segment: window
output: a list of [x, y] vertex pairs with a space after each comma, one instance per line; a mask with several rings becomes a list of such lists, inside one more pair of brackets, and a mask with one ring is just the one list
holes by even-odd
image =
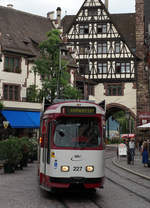
[[98, 43], [98, 49], [97, 47], [98, 54], [108, 53], [107, 52], [107, 43]]
[[122, 63], [118, 62], [117, 64], [116, 62], [116, 73], [130, 73], [131, 69], [131, 67], [130, 63], [126, 62], [127, 63]]
[[116, 42], [115, 45], [115, 53], [120, 53], [120, 42]]
[[86, 34], [90, 33], [89, 32], [89, 28], [88, 25], [80, 25], [79, 28], [79, 32], [81, 35]]
[[80, 117], [80, 118], [75, 117], [65, 118], [60, 118], [57, 122], [56, 128], [54, 134], [54, 144], [56, 147], [73, 148], [94, 148], [99, 147], [99, 146], [101, 143], [101, 139], [98, 120], [97, 118]]
[[100, 24], [98, 25], [97, 26], [97, 33], [100, 33], [98, 34], [102, 33], [105, 34], [103, 33], [107, 33], [107, 25], [105, 24]]
[[81, 55], [89, 54], [89, 49], [88, 45], [82, 45], [79, 47], [79, 51]]
[[111, 84], [113, 85], [108, 85], [107, 88], [107, 96], [122, 96], [123, 95], [123, 91], [122, 86], [121, 84], [113, 84], [115, 85]]
[[107, 73], [107, 63], [98, 63], [98, 73]]
[[5, 84], [3, 88], [3, 94], [4, 100], [6, 100], [19, 101], [20, 99], [20, 87], [17, 85], [11, 85]]
[[89, 74], [89, 67], [88, 63], [80, 63], [79, 66], [79, 73], [82, 75]]
[[21, 71], [21, 64], [20, 57], [11, 56], [7, 55], [5, 55], [4, 66], [4, 71], [18, 73], [22, 72]]
[[88, 11], [88, 15], [91, 16], [97, 16], [98, 12], [98, 10], [94, 8], [90, 8]]
[[88, 95], [90, 95], [94, 96], [95, 95], [94, 90], [94, 85], [89, 85], [88, 83]]

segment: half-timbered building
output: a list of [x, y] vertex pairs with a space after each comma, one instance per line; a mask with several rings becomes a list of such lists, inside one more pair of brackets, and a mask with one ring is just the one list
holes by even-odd
[[[107, 7], [108, 5], [108, 1], [104, 1], [98, 0], [85, 0], [78, 12], [76, 16], [65, 16], [62, 21], [63, 30], [63, 34], [69, 43], [70, 50], [74, 52], [78, 66], [78, 72], [84, 78], [82, 83], [80, 79], [80, 83], [83, 87], [85, 81], [90, 80], [94, 86], [94, 91], [87, 87], [83, 89], [88, 91], [84, 94], [90, 99], [94, 99], [98, 103], [105, 99], [107, 106], [107, 114], [108, 116], [113, 112], [120, 109], [130, 112], [130, 115], [135, 118], [136, 112], [136, 61], [135, 50], [136, 46], [135, 35], [135, 14], [110, 14]], [[79, 85], [78, 80], [77, 81], [77, 85]]]

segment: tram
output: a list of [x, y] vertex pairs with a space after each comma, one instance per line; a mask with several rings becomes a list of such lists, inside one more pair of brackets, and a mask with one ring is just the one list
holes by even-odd
[[104, 117], [105, 113], [103, 109], [98, 105], [93, 102], [87, 101], [65, 101], [56, 103], [48, 107], [43, 114], [41, 121], [41, 133], [39, 141], [39, 169], [40, 187], [50, 192], [54, 188], [70, 188], [78, 185], [84, 188], [88, 189], [99, 188], [103, 188], [104, 180], [104, 131], [105, 119]]

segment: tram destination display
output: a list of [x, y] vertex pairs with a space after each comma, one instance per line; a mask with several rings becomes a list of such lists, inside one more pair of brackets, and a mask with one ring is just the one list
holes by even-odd
[[91, 115], [96, 114], [96, 108], [94, 107], [80, 107], [82, 106], [78, 107], [74, 107], [66, 106], [62, 108], [62, 113], [69, 115]]

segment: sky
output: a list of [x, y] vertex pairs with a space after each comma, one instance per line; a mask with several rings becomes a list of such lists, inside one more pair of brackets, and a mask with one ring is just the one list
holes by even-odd
[[[70, 15], [75, 15], [83, 4], [84, 0], [0, 0], [0, 6], [6, 6], [9, 4], [13, 4], [13, 6], [15, 9], [31, 13], [42, 16], [46, 17], [48, 12], [55, 11], [56, 11], [57, 7], [61, 7], [62, 11], [62, 18], [65, 14]], [[112, 13], [130, 13], [135, 12], [135, 1], [137, 0], [109, 0], [109, 12]], [[102, 0], [103, 4], [105, 0]]]

